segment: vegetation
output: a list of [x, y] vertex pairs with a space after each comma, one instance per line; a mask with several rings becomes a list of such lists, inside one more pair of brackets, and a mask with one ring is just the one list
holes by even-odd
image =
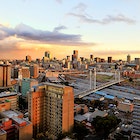
[[107, 138], [110, 132], [114, 130], [120, 122], [122, 120], [117, 119], [117, 117], [112, 115], [113, 116], [101, 117], [97, 116], [94, 120], [93, 118], [92, 124], [94, 127], [96, 131], [97, 135], [103, 135], [104, 138]]
[[73, 132], [66, 132], [62, 134], [59, 135], [57, 140], [62, 140], [64, 138], [68, 137], [75, 140], [80, 140], [84, 139], [85, 136], [89, 134], [89, 130], [86, 128], [84, 124], [80, 123], [75, 123], [73, 128], [72, 131]]

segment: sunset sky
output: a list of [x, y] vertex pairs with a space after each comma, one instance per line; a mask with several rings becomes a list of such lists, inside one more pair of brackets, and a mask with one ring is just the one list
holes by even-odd
[[30, 55], [33, 59], [37, 58], [41, 58], [44, 56], [44, 52], [48, 50], [50, 51], [53, 57], [60, 59], [64, 58], [68, 55], [72, 56], [73, 50], [78, 50], [79, 54], [79, 58], [81, 56], [88, 58], [91, 53], [95, 57], [99, 57], [107, 59], [108, 56], [112, 56], [114, 60], [115, 59], [121, 59], [126, 60], [126, 56], [130, 53], [132, 60], [136, 57], [140, 57], [140, 0], [1, 0], [0, 3], [0, 59], [25, 59], [25, 55]]

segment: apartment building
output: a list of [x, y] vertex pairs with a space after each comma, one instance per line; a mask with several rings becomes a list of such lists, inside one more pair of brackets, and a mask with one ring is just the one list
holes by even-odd
[[73, 88], [71, 87], [49, 83], [46, 82], [38, 85], [32, 89], [33, 90], [29, 92], [28, 97], [28, 102], [29, 120], [32, 122], [33, 126], [33, 135], [35, 138], [37, 134], [42, 132], [46, 132], [47, 133], [55, 140], [60, 133], [71, 131], [70, 130], [73, 125], [74, 121], [74, 99]]

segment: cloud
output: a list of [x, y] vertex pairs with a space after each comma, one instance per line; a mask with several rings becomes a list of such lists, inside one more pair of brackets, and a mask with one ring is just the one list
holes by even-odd
[[12, 38], [16, 41], [15, 42], [27, 41], [37, 43], [41, 43], [55, 45], [72, 46], [84, 46], [95, 45], [95, 43], [83, 42], [82, 40], [82, 36], [80, 35], [60, 33], [59, 31], [66, 28], [65, 26], [61, 26], [55, 27], [53, 31], [41, 30], [35, 29], [31, 27], [24, 24], [20, 24], [15, 27], [16, 28], [7, 27], [3, 25], [0, 25], [0, 40], [6, 41], [7, 37], [8, 38], [14, 37]]
[[54, 32], [57, 32], [64, 29], [67, 29], [67, 27], [62, 25], [63, 26], [59, 26], [54, 28]]
[[56, 0], [56, 2], [61, 3], [62, 3], [62, 0]]
[[121, 22], [129, 24], [133, 24], [137, 22], [134, 19], [127, 17], [126, 16], [122, 14], [114, 15], [107, 15], [105, 18], [101, 19], [95, 19], [90, 15], [86, 13], [86, 10], [87, 6], [85, 4], [81, 3], [80, 2], [77, 6], [72, 9], [75, 12], [70, 12], [66, 14], [69, 16], [71, 16], [76, 18], [79, 19], [80, 23], [82, 22], [85, 23], [89, 23], [93, 24], [93, 23], [105, 25], [106, 24], [108, 24], [116, 22]]
[[87, 7], [87, 5], [83, 3], [80, 3], [75, 7], [72, 9], [79, 11], [77, 12], [81, 12], [80, 13], [85, 11]]

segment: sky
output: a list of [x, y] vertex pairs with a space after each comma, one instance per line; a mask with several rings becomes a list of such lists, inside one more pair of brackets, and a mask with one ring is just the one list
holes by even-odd
[[138, 59], [140, 56], [140, 0], [1, 0], [0, 3], [0, 59], [25, 59], [25, 55], [30, 55], [34, 59], [43, 57], [45, 51], [50, 51], [52, 56], [61, 59], [73, 54], [73, 50], [78, 50], [78, 57], [84, 57], [88, 58], [92, 53], [94, 57], [106, 58], [111, 55], [113, 59], [121, 59], [126, 60], [127, 55], [130, 54], [132, 60], [137, 57]]

